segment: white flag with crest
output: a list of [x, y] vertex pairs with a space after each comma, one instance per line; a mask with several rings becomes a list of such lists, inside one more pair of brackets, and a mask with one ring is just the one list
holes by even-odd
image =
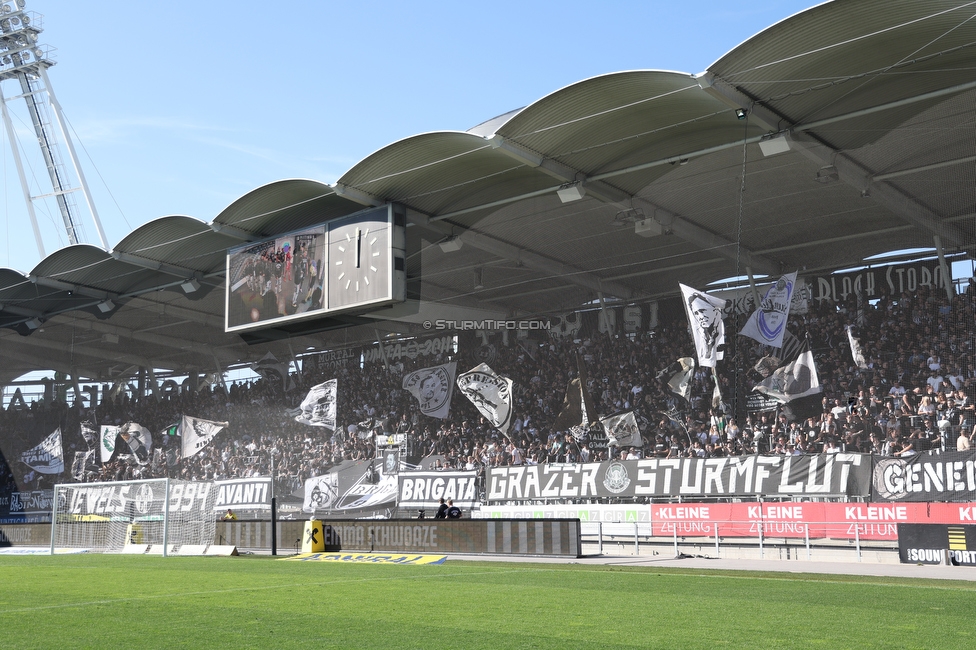
[[194, 455], [207, 446], [218, 433], [230, 424], [226, 422], [211, 421], [184, 415], [182, 419], [180, 431], [182, 439], [182, 457], [186, 459]]
[[790, 310], [793, 292], [796, 282], [797, 271], [778, 278], [776, 283], [769, 287], [759, 306], [746, 323], [740, 334], [752, 338], [761, 343], [776, 348], [783, 348], [783, 339]]

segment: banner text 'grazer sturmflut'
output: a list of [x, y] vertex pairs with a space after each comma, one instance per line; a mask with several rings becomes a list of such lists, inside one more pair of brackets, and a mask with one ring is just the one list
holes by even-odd
[[650, 459], [579, 464], [497, 467], [487, 470], [487, 501], [626, 497], [721, 496], [773, 495], [780, 496], [868, 496], [872, 457], [858, 454], [834, 454], [805, 456], [752, 456], [699, 459]]

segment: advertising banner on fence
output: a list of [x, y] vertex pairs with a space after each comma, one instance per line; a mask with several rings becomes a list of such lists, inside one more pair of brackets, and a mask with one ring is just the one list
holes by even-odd
[[901, 563], [922, 564], [939, 564], [943, 562], [944, 554], [948, 551], [950, 564], [965, 566], [976, 566], [976, 525], [902, 524], [898, 528], [899, 555]]
[[516, 501], [520, 500], [692, 496], [802, 495], [821, 496], [835, 495], [864, 496], [868, 495], [871, 466], [869, 455], [841, 453], [803, 456], [752, 456], [699, 459], [650, 459], [580, 464], [556, 464], [532, 466], [494, 467], [487, 471], [486, 501]]
[[399, 474], [398, 507], [436, 510], [439, 504], [439, 498], [452, 499], [457, 506], [464, 509], [471, 509], [477, 502], [477, 492], [476, 487], [478, 471], [425, 471], [423, 472], [403, 472]]
[[245, 509], [270, 509], [271, 499], [271, 478], [251, 478], [216, 481], [214, 483], [217, 493], [214, 511], [222, 511], [228, 508]]
[[929, 452], [907, 457], [893, 457], [875, 458], [872, 476], [872, 500], [880, 501], [968, 501], [976, 497], [976, 450], [962, 452]]

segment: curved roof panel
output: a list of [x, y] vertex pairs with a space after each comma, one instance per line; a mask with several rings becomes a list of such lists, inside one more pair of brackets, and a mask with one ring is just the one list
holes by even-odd
[[[598, 297], [637, 300], [674, 295], [679, 281], [697, 287], [747, 271], [819, 273], [858, 265], [867, 255], [941, 242], [946, 253], [976, 250], [973, 126], [976, 121], [976, 66], [972, 66], [976, 7], [962, 0], [839, 0], [811, 8], [771, 26], [721, 57], [701, 75], [655, 70], [617, 72], [586, 79], [552, 92], [526, 107], [490, 119], [466, 132], [440, 131], [408, 137], [377, 150], [353, 166], [334, 187], [308, 179], [280, 180], [255, 189], [230, 204], [209, 224], [189, 217], [165, 216], [134, 230], [110, 253], [93, 246], [71, 246], [46, 257], [29, 276], [0, 268], [0, 329], [0, 350], [6, 350], [0, 382], [40, 366], [101, 378], [114, 378], [140, 366], [205, 371], [258, 359], [270, 350], [283, 360], [296, 350], [358, 346], [384, 336], [422, 336], [417, 319], [435, 308], [446, 314], [548, 315], [594, 303]], [[304, 334], [298, 341], [276, 342], [291, 334], [283, 329], [251, 347], [223, 331], [223, 299], [222, 288], [225, 250], [244, 243], [305, 228], [389, 200], [407, 206], [407, 294], [420, 300], [411, 314], [323, 324], [338, 329]], [[29, 336], [10, 346], [11, 329]], [[578, 183], [576, 196], [556, 193]]]

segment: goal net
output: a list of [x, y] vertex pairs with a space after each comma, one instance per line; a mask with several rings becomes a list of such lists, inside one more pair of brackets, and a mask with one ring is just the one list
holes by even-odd
[[51, 554], [84, 549], [94, 552], [122, 552], [127, 549], [160, 545], [165, 556], [169, 550], [186, 545], [211, 545], [214, 540], [216, 525], [214, 506], [216, 495], [213, 483], [178, 481], [167, 479], [149, 479], [132, 481], [93, 483], [63, 484], [55, 486]]

